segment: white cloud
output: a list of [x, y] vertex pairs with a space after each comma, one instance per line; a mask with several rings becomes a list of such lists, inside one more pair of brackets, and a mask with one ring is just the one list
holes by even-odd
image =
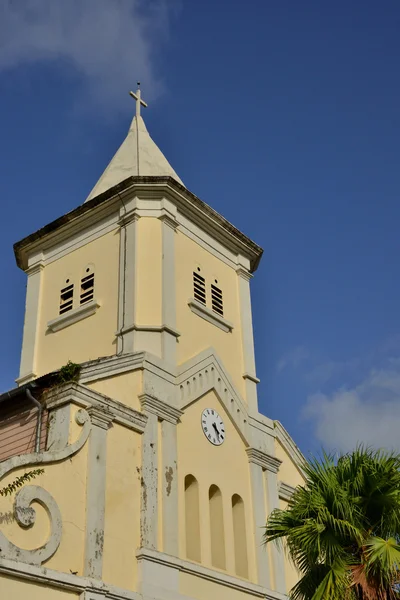
[[287, 368], [298, 368], [299, 366], [310, 358], [310, 354], [306, 347], [302, 346], [298, 346], [289, 352], [284, 355], [279, 361], [277, 365], [277, 369], [278, 373], [282, 371]]
[[137, 79], [141, 79], [147, 97], [159, 95], [162, 85], [155, 71], [155, 56], [168, 36], [170, 18], [179, 6], [179, 0], [0, 0], [0, 70], [10, 69], [29, 63], [56, 61], [73, 67], [80, 76], [83, 88], [97, 98], [97, 103], [120, 105], [125, 101], [125, 93], [135, 85]]
[[326, 449], [344, 451], [353, 449], [358, 442], [377, 447], [382, 447], [390, 449], [400, 449], [400, 365], [394, 361], [390, 361], [387, 368], [371, 371], [366, 379], [353, 388], [342, 388], [330, 394], [317, 393], [309, 397], [303, 413], [306, 418], [314, 421], [316, 437]]

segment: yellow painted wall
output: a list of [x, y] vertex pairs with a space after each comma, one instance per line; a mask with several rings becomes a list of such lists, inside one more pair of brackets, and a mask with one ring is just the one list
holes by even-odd
[[137, 251], [137, 269], [136, 273], [137, 277], [136, 294], [136, 322], [140, 325], [161, 325], [162, 313], [162, 224], [159, 219], [142, 217], [137, 224], [137, 241], [136, 245]]
[[[248, 552], [250, 570], [249, 579], [255, 581], [255, 553], [253, 533], [249, 466], [244, 443], [225, 410], [214, 392], [210, 392], [187, 408], [181, 418], [181, 422], [178, 426], [179, 501], [182, 508], [179, 512], [180, 524], [180, 557], [186, 558], [184, 495], [184, 477], [191, 473], [199, 483], [201, 547], [202, 552], [201, 563], [211, 568], [211, 551], [209, 505], [209, 489], [212, 484], [217, 484], [222, 493], [226, 551], [226, 570], [234, 575], [233, 521], [231, 501], [233, 494], [239, 494], [243, 500], [245, 508]], [[201, 427], [201, 413], [206, 408], [215, 408], [223, 419], [225, 424], [226, 440], [221, 446], [215, 447], [206, 438]]]
[[122, 403], [136, 410], [141, 410], [139, 398], [138, 397], [142, 391], [142, 371], [134, 371], [136, 372], [125, 373], [91, 382], [86, 385], [96, 391]]
[[105, 581], [126, 589], [134, 590], [137, 582], [137, 563], [135, 555], [136, 550], [140, 545], [140, 523], [141, 435], [121, 426], [114, 424], [108, 432], [107, 439], [107, 479], [103, 566], [103, 577]]
[[[181, 232], [178, 232], [175, 239], [176, 263], [176, 289], [177, 329], [181, 334], [178, 345], [178, 363], [181, 364], [205, 349], [213, 346], [222, 360], [240, 393], [245, 397], [244, 373], [239, 302], [238, 279], [236, 272], [231, 268]], [[197, 271], [198, 265], [201, 269], [200, 274], [206, 279], [207, 293], [207, 306], [211, 309], [211, 299], [210, 286], [216, 278], [218, 287], [223, 291], [224, 317], [233, 324], [234, 328], [231, 333], [227, 333], [192, 312], [188, 305], [188, 300], [193, 297], [193, 271]]]
[[27, 582], [20, 580], [8, 577], [2, 575], [0, 578], [0, 598], [6, 600], [20, 600], [24, 599], [35, 600], [78, 600], [79, 595], [71, 592], [56, 589], [31, 582]]
[[[118, 299], [119, 241], [119, 232], [113, 231], [97, 239], [49, 264], [44, 268], [36, 356], [36, 372], [39, 376], [63, 366], [69, 359], [77, 363], [104, 356], [115, 354], [115, 333], [117, 329]], [[101, 305], [95, 314], [57, 332], [48, 331], [47, 323], [59, 316], [60, 290], [64, 287], [67, 276], [75, 284], [74, 308], [79, 306], [80, 280], [85, 273], [85, 267], [89, 264], [94, 265], [95, 277], [95, 298]]]

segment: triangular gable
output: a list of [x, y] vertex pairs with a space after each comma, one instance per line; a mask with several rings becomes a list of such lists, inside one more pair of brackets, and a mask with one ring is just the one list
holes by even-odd
[[248, 411], [247, 406], [234, 385], [225, 367], [213, 348], [209, 348], [194, 357], [179, 367], [176, 381], [178, 388], [178, 407], [182, 410], [210, 391], [214, 391], [224, 407], [232, 422], [246, 444], [250, 446], [248, 430]]

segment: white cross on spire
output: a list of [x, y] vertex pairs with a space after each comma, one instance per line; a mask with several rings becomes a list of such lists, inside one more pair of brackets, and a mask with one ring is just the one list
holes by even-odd
[[141, 105], [145, 107], [147, 107], [147, 103], [142, 100], [141, 97], [140, 82], [137, 82], [138, 88], [136, 92], [137, 93], [135, 93], [131, 91], [129, 92], [132, 97], [136, 100], [136, 117], [139, 118], [140, 116], [140, 109]]

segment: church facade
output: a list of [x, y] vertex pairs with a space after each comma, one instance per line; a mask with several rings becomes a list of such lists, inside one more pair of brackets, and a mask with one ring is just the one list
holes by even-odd
[[134, 95], [137, 110], [127, 136], [85, 203], [14, 245], [17, 264], [27, 275], [26, 308], [18, 387], [0, 396], [0, 489], [27, 471], [41, 468], [44, 472], [12, 496], [0, 497], [0, 598], [39, 600], [222, 600], [283, 599], [297, 577], [292, 564], [277, 545], [263, 546], [263, 527], [269, 512], [286, 504], [295, 486], [302, 483], [301, 454], [281, 424], [260, 414], [258, 408], [250, 292], [250, 281], [262, 255], [262, 249], [186, 188], [148, 133], [141, 114], [140, 90]]

